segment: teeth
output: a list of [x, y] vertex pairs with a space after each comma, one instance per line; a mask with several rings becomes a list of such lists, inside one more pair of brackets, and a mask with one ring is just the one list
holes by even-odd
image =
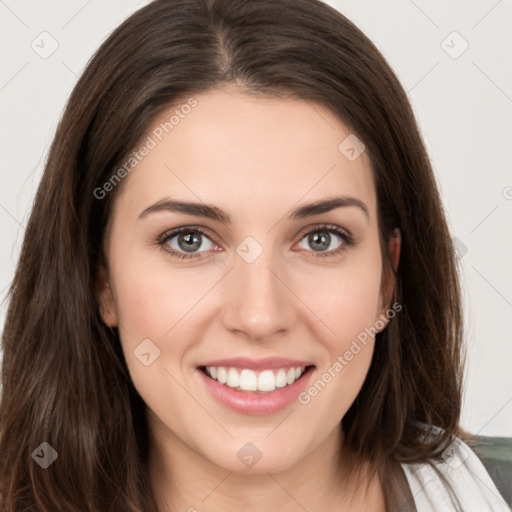
[[[253, 371], [247, 369], [243, 369], [240, 374], [240, 381], [239, 383], [240, 389], [247, 391], [256, 391], [258, 388], [258, 379], [256, 375]], [[237, 373], [235, 369], [231, 368], [230, 371]], [[237, 387], [235, 386], [229, 386], [232, 387]]]
[[275, 386], [279, 388], [287, 385], [286, 375], [286, 371], [283, 369], [279, 369], [276, 375], [275, 384]]
[[230, 387], [235, 388], [239, 386], [240, 384], [240, 376], [238, 372], [233, 368], [230, 368], [227, 375], [227, 380], [226, 384]]
[[225, 369], [226, 368], [221, 367], [217, 368], [213, 367], [209, 367], [206, 369], [210, 370], [210, 375], [213, 379], [214, 378], [213, 373], [211, 370], [215, 371], [216, 370], [217, 375], [216, 380], [221, 384], [225, 384], [227, 381], [227, 373]]
[[[258, 378], [257, 387], [259, 391], [273, 391], [276, 386], [276, 378], [272, 370], [266, 370], [261, 372]], [[242, 389], [245, 389], [242, 387], [241, 385]]]
[[241, 371], [232, 367], [206, 367], [206, 373], [213, 379], [218, 381], [219, 383], [240, 391], [250, 391], [269, 392], [273, 391], [277, 388], [281, 388], [291, 384], [297, 380], [305, 372], [305, 367], [300, 367], [282, 368], [275, 370], [264, 370], [259, 373], [249, 369], [242, 369]]

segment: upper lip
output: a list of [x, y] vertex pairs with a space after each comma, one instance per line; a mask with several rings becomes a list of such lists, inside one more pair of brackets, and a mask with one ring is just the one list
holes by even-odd
[[232, 367], [236, 368], [257, 370], [276, 369], [290, 367], [304, 367], [313, 365], [313, 362], [287, 358], [277, 357], [271, 357], [258, 359], [247, 357], [236, 357], [234, 358], [218, 359], [200, 364], [199, 367]]

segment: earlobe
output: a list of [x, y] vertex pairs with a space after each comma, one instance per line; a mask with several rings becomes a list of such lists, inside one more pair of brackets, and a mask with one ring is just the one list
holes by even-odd
[[104, 267], [101, 267], [98, 272], [97, 280], [96, 281], [97, 285], [96, 294], [102, 319], [107, 326], [116, 327], [118, 322], [113, 291]]

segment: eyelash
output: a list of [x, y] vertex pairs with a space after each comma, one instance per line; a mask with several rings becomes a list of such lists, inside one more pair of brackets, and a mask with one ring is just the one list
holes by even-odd
[[[310, 257], [315, 258], [334, 257], [347, 250], [348, 247], [355, 245], [356, 242], [354, 237], [336, 226], [331, 224], [321, 224], [306, 232], [300, 238], [299, 242], [307, 235], [318, 232], [327, 232], [332, 233], [338, 236], [344, 241], [340, 248], [333, 250], [320, 252], [310, 251], [306, 251], [311, 253]], [[174, 237], [184, 232], [198, 233], [211, 240], [206, 230], [198, 226], [185, 226], [168, 231], [164, 233], [155, 241], [165, 253], [174, 258], [181, 259], [189, 259], [201, 257], [201, 252], [197, 253], [190, 253], [190, 254], [178, 252], [173, 249], [168, 249], [167, 242]]]

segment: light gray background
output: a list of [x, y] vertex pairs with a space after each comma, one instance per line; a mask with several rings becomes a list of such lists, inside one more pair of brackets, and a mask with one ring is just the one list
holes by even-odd
[[[485, 435], [512, 435], [512, 174], [510, 170], [512, 161], [512, 0], [447, 1], [443, 0], [341, 0], [327, 2], [351, 19], [374, 41], [393, 67], [408, 92], [436, 171], [452, 231], [460, 251], [460, 262], [466, 297], [466, 322], [469, 360], [462, 423], [468, 430]], [[148, 2], [135, 0], [60, 0], [0, 0], [0, 155], [0, 220], [2, 239], [0, 250], [0, 300], [4, 297], [14, 273], [26, 222], [53, 135], [67, 98], [91, 55], [110, 32], [135, 10]], [[47, 59], [41, 58], [31, 45], [41, 52], [51, 49], [52, 37], [59, 46]], [[0, 311], [2, 327], [6, 309], [4, 302]]]

